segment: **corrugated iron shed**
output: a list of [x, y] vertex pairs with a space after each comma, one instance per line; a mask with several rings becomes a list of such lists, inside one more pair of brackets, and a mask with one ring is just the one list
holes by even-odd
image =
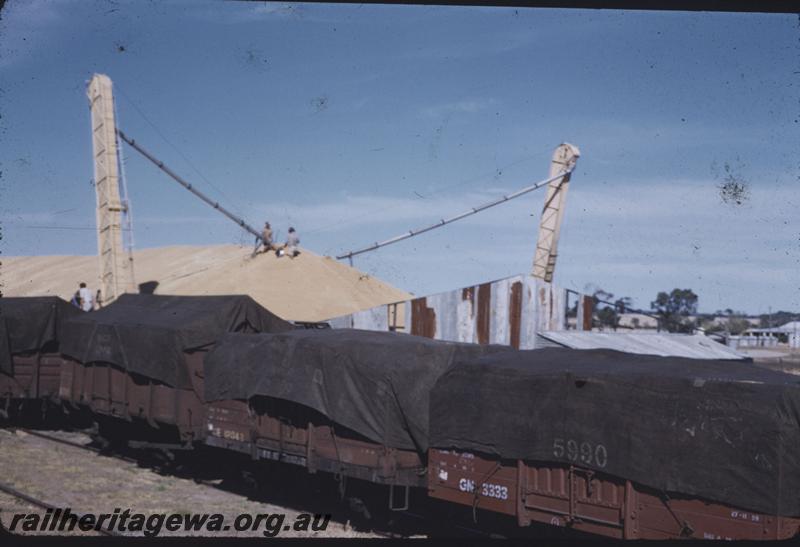
[[606, 348], [630, 353], [669, 356], [674, 356], [704, 359], [747, 360], [747, 356], [738, 352], [703, 335], [697, 334], [686, 334], [631, 332], [546, 331], [538, 333], [539, 341], [536, 347], [558, 346], [576, 349], [591, 349]]
[[536, 333], [543, 330], [550, 331], [564, 328], [565, 321], [566, 291], [529, 275], [518, 275], [507, 278], [374, 308], [329, 320], [332, 328], [355, 328], [371, 330], [394, 330], [441, 340], [487, 344], [501, 344], [523, 349], [535, 349], [536, 345]]

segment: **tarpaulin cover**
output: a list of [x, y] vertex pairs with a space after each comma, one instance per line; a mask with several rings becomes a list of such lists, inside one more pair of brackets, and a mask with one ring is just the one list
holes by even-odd
[[432, 447], [481, 452], [514, 459], [572, 464], [608, 473], [663, 491], [691, 495], [754, 511], [789, 516], [800, 516], [800, 377], [763, 369], [747, 363], [627, 354], [611, 350], [545, 349], [493, 355], [457, 364], [440, 377], [431, 394], [430, 426]]
[[98, 311], [84, 314], [64, 323], [64, 333], [61, 352], [81, 362], [107, 362], [131, 372], [155, 379], [175, 387], [184, 388], [191, 385], [184, 363], [183, 352], [212, 344], [226, 332], [242, 331], [259, 332], [280, 332], [292, 329], [292, 325], [266, 310], [248, 296], [182, 296], [125, 294], [108, 306]]
[[62, 322], [66, 319], [82, 313], [79, 309], [58, 297], [0, 297], [0, 371], [13, 374], [12, 354], [32, 352], [42, 349], [51, 342], [58, 343], [62, 330]]
[[484, 346], [439, 341], [404, 334], [346, 329], [299, 331], [276, 335], [226, 335], [205, 358], [205, 400], [246, 399], [259, 395], [290, 401], [315, 409], [330, 419], [378, 443], [395, 448], [426, 451], [428, 443], [428, 405], [429, 391], [437, 378], [454, 360], [474, 358], [487, 352], [502, 350], [497, 346]]

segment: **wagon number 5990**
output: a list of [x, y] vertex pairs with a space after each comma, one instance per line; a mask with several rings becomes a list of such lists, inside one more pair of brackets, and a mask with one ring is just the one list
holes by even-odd
[[607, 465], [607, 450], [603, 444], [592, 445], [590, 442], [579, 442], [572, 439], [567, 439], [555, 438], [553, 446], [553, 455], [558, 458], [564, 457], [574, 462], [580, 460], [580, 462], [590, 465], [594, 464], [598, 467], [603, 468]]

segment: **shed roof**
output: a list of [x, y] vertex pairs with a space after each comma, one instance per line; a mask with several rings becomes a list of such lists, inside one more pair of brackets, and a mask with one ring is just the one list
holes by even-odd
[[792, 321], [778, 327], [766, 328], [752, 328], [745, 331], [748, 333], [793, 333], [800, 332], [800, 321]]
[[703, 359], [746, 360], [746, 356], [705, 336], [698, 334], [683, 334], [640, 332], [614, 332], [564, 331], [548, 331], [538, 333], [542, 342], [575, 349], [597, 349], [601, 348], [612, 349], [628, 353], [684, 357]]

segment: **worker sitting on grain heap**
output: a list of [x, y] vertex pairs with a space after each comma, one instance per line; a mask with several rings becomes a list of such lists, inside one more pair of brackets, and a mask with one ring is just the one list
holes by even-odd
[[272, 231], [269, 222], [266, 222], [262, 231], [262, 241], [263, 247], [262, 251], [267, 252], [274, 249], [272, 238]]
[[300, 240], [294, 228], [290, 227], [288, 231], [287, 241], [284, 246], [276, 251], [277, 256], [280, 257], [285, 255], [293, 258], [299, 255], [298, 247]]

